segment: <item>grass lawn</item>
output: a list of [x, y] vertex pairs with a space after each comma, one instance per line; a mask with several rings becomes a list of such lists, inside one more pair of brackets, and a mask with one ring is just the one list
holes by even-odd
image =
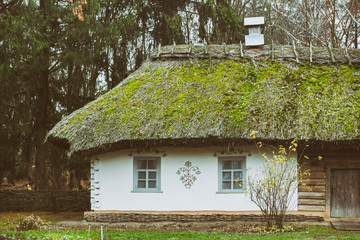
[[[133, 230], [108, 230], [108, 239], [152, 239], [173, 239], [171, 240], [180, 239], [205, 239], [203, 240], [212, 239], [322, 239], [326, 238], [333, 239], [360, 239], [360, 233], [358, 232], [338, 231], [324, 227], [306, 227], [304, 231], [300, 232], [277, 233], [273, 234], [256, 234], [234, 233], [210, 233], [187, 231], [178, 232], [172, 231], [155, 231]], [[67, 231], [44, 231], [46, 230], [39, 231], [29, 230], [31, 231], [19, 232], [4, 232], [0, 233], [0, 239], [4, 238], [5, 239], [87, 239], [88, 235], [87, 230]], [[91, 239], [100, 239], [100, 230], [92, 230], [90, 235]]]
[[[230, 239], [360, 239], [360, 232], [342, 231], [338, 231], [331, 228], [315, 226], [305, 226], [302, 231], [294, 232], [276, 233], [266, 234], [219, 232], [211, 232], [183, 231], [184, 227], [180, 231], [175, 228], [165, 231], [162, 229], [108, 229], [108, 239], [132, 239], [136, 240], [143, 239], [182, 239]], [[62, 213], [58, 214], [50, 213], [0, 213], [0, 240], [7, 239], [64, 239], [88, 239], [88, 232], [86, 225], [76, 230], [70, 227], [59, 226], [53, 223], [61, 221], [79, 219], [79, 217], [70, 213]], [[47, 230], [42, 230], [16, 231], [16, 221], [22, 216], [27, 216], [31, 214], [40, 216], [45, 223]], [[100, 239], [100, 229], [91, 229], [90, 239]], [[217, 231], [223, 231], [227, 228], [222, 228]]]

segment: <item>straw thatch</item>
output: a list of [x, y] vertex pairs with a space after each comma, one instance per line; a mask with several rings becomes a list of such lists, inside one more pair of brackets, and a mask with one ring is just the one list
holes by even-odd
[[204, 141], [212, 139], [224, 140], [228, 139], [242, 140], [252, 138], [248, 135], [254, 130], [258, 130], [258, 136], [264, 139], [288, 140], [294, 138], [306, 138], [324, 141], [360, 140], [360, 51], [355, 49], [307, 48], [299, 48], [292, 46], [270, 47], [254, 50], [243, 50], [241, 46], [223, 46], [167, 46], [159, 49], [136, 71], [111, 91], [64, 118], [50, 131], [48, 137], [51, 141], [68, 147], [70, 153], [94, 153], [98, 151], [105, 151], [112, 146], [119, 146], [123, 143], [154, 141], [189, 142]]

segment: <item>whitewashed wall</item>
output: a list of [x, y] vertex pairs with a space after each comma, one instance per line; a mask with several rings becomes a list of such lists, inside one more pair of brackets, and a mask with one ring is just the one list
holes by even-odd
[[[241, 193], [218, 193], [218, 156], [246, 156], [246, 178], [259, 174], [258, 170], [263, 166], [264, 160], [254, 147], [245, 147], [240, 150], [251, 152], [251, 156], [246, 152], [240, 154], [222, 155], [218, 153], [217, 157], [213, 156], [215, 152], [225, 150], [222, 148], [163, 148], [157, 149], [168, 154], [164, 157], [161, 157], [161, 193], [145, 193], [133, 192], [133, 156], [162, 156], [162, 153], [158, 154], [153, 152], [141, 153], [134, 153], [133, 150], [123, 150], [97, 156], [93, 156], [92, 171], [92, 191], [91, 195], [92, 199], [92, 210], [132, 210], [141, 211], [145, 210], [160, 211], [195, 211], [210, 210], [233, 211], [244, 211], [259, 210], [256, 205], [251, 202], [247, 192]], [[176, 173], [180, 167], [183, 167], [186, 161], [191, 161], [193, 165], [198, 167], [202, 174], [196, 175], [197, 179], [190, 189], [185, 188], [184, 184], [179, 180], [179, 176]], [[295, 194], [293, 201], [294, 210], [296, 210], [297, 202], [297, 194]], [[134, 155], [129, 157], [129, 152]]]

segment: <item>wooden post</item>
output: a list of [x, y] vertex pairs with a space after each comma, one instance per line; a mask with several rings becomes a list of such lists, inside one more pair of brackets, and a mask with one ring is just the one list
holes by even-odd
[[88, 235], [88, 240], [90, 240], [90, 234], [91, 228], [91, 224], [89, 222]]
[[313, 60], [312, 59], [312, 53], [313, 55], [312, 48], [312, 42], [310, 42], [310, 62], [311, 64]]
[[103, 225], [101, 223], [101, 240], [103, 240]]

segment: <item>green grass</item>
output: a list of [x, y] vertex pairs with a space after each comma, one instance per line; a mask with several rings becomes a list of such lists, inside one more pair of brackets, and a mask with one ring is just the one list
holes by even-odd
[[[303, 229], [303, 231], [282, 233], [264, 234], [234, 233], [229, 233], [217, 232], [213, 233], [189, 231], [163, 231], [154, 229], [148, 230], [123, 230], [108, 229], [108, 239], [128, 239], [132, 240], [169, 239], [197, 239], [201, 240], [214, 239], [286, 239], [323, 239], [332, 236], [330, 239], [360, 239], [360, 231], [356, 232], [346, 231], [338, 231], [331, 228], [316, 226], [309, 226], [301, 228], [297, 227], [295, 229]], [[78, 213], [49, 213], [43, 212], [21, 213], [0, 213], [0, 240], [7, 239], [45, 240], [46, 239], [88, 239], [88, 233], [87, 229], [79, 230], [75, 230], [70, 227], [60, 226], [53, 224], [62, 221], [70, 221], [76, 219], [81, 219], [82, 215]], [[47, 226], [46, 230], [35, 231], [35, 230], [15, 232], [16, 226], [16, 222], [23, 216], [27, 216], [31, 214], [40, 216]], [[91, 229], [91, 239], [100, 239], [100, 229]], [[218, 228], [219, 232], [227, 228]], [[232, 224], [229, 227], [237, 226]]]
[[[197, 239], [201, 240], [214, 239], [322, 239], [328, 237], [331, 239], [360, 239], [360, 232], [342, 231], [336, 231], [336, 230], [324, 227], [305, 227], [305, 230], [301, 232], [294, 232], [270, 234], [257, 234], [235, 233], [211, 233], [183, 231], [184, 232], [164, 231], [154, 231], [132, 230], [108, 230], [108, 239], [130, 239], [136, 240], [141, 239], [145, 240], [156, 239], [173, 239], [171, 240], [180, 239]], [[47, 231], [42, 231], [11, 232], [4, 232], [0, 233], [0, 237], [6, 237], [6, 239], [43, 239], [41, 240], [50, 239], [87, 239], [88, 235], [87, 230], [67, 231]], [[100, 239], [100, 230], [91, 230], [91, 239]]]

